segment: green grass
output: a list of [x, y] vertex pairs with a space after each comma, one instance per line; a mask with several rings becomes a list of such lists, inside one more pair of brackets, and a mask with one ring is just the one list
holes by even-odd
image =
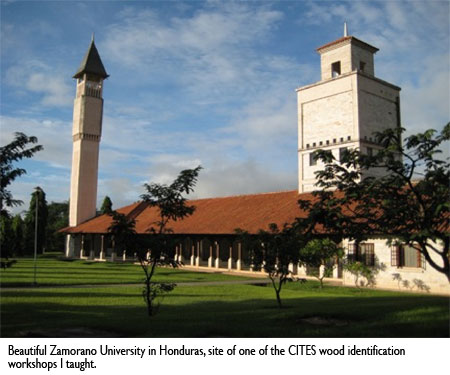
[[[274, 292], [272, 286], [240, 285], [216, 285], [178, 286], [162, 300], [158, 314], [149, 319], [141, 294], [142, 286], [119, 286], [77, 287], [1, 288], [1, 337], [72, 337], [77, 336], [100, 337], [326, 337], [449, 337], [449, 301], [447, 297], [406, 293], [327, 286], [321, 291], [317, 282], [309, 281], [304, 284], [288, 283], [282, 292], [284, 308], [279, 309], [276, 304]], [[112, 273], [99, 281], [129, 282], [135, 276], [137, 281], [141, 276], [131, 264], [86, 264], [80, 261], [68, 262], [46, 259], [49, 275], [41, 280], [50, 280], [56, 285], [56, 280], [62, 279], [93, 282], [94, 274]], [[218, 274], [197, 274], [181, 270], [175, 271], [162, 269], [158, 276], [160, 280], [181, 281], [217, 280]], [[19, 275], [28, 275], [31, 261], [19, 261], [14, 267], [2, 273], [2, 279], [15, 283], [20, 279]], [[305, 319], [319, 317], [323, 324], [319, 325]], [[16, 267], [16, 276], [7, 276]], [[92, 275], [89, 270], [97, 270]]]
[[[61, 285], [115, 284], [137, 284], [142, 283], [144, 276], [143, 271], [139, 265], [130, 263], [93, 262], [93, 261], [59, 259], [53, 254], [40, 256], [37, 262], [37, 283], [42, 286]], [[158, 282], [186, 282], [219, 281], [225, 280], [246, 279], [245, 277], [226, 275], [219, 273], [207, 273], [187, 271], [182, 268], [177, 269], [165, 268], [158, 268], [153, 281]], [[16, 263], [10, 268], [0, 271], [0, 286], [28, 286], [33, 283], [34, 273], [34, 263], [32, 258], [19, 258]]]
[[[139, 287], [53, 288], [3, 290], [1, 297], [2, 337], [29, 336], [78, 336], [157, 337], [449, 337], [449, 312], [448, 299], [444, 297], [369, 290], [360, 292], [356, 289], [329, 286], [320, 291], [315, 281], [305, 285], [289, 285], [282, 293], [285, 308], [277, 309], [273, 289], [269, 286], [238, 285], [204, 286], [179, 286], [165, 297], [156, 316], [148, 318]], [[343, 324], [338, 326], [334, 324], [316, 325], [301, 320], [310, 317], [330, 318]]]

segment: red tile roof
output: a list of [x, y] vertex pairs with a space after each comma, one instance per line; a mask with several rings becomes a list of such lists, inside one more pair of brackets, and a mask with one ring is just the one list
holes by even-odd
[[[312, 199], [312, 194], [306, 193], [301, 195], [295, 190], [282, 192], [257, 194], [193, 200], [188, 202], [196, 207], [194, 214], [182, 220], [168, 223], [168, 227], [176, 234], [234, 234], [237, 228], [256, 234], [260, 229], [268, 229], [268, 224], [275, 223], [280, 227], [284, 224], [293, 222], [296, 217], [305, 216], [298, 206], [297, 199]], [[138, 202], [119, 209], [117, 211], [132, 217], [136, 220], [136, 232], [141, 234], [148, 233], [149, 228], [159, 219], [157, 208], [148, 206], [145, 202]], [[75, 227], [64, 228], [64, 233], [107, 233], [112, 221], [111, 215], [101, 215], [85, 222]]]

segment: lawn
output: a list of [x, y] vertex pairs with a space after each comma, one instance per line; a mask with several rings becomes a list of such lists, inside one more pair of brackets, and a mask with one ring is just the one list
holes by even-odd
[[[136, 264], [118, 262], [114, 263], [108, 262], [97, 262], [81, 260], [74, 260], [59, 258], [53, 254], [38, 257], [37, 266], [37, 281], [40, 286], [63, 285], [115, 284], [139, 284], [143, 282], [144, 274], [140, 266]], [[187, 271], [182, 268], [177, 269], [167, 268], [159, 268], [155, 276], [154, 281], [161, 282], [186, 282], [219, 281], [225, 280], [246, 279], [245, 277], [226, 275], [219, 273], [208, 273]], [[0, 271], [0, 286], [28, 286], [33, 283], [34, 273], [34, 263], [32, 258], [19, 258], [16, 263], [10, 268]]]
[[[270, 285], [179, 285], [163, 299], [157, 316], [148, 318], [141, 294], [142, 287], [126, 285], [119, 286], [75, 287], [71, 286], [9, 289], [1, 288], [1, 337], [8, 337], [175, 337], [449, 337], [449, 301], [447, 297], [406, 293], [327, 286], [321, 291], [317, 282], [309, 281], [305, 284], [289, 283], [282, 292], [284, 308], [277, 308], [274, 292]], [[67, 277], [77, 281], [82, 275], [69, 275], [73, 271], [83, 271], [92, 279], [88, 271], [94, 267], [117, 274], [123, 269], [129, 275], [118, 278], [125, 281], [129, 277], [139, 277], [130, 265], [86, 265], [81, 262], [74, 268], [69, 268], [72, 263], [49, 260], [60, 266], [55, 274], [62, 278], [66, 268]], [[166, 270], [160, 270], [160, 279], [193, 281], [193, 276], [183, 270], [166, 274]], [[198, 274], [205, 280], [216, 280], [217, 274]], [[14, 270], [14, 267], [4, 272], [2, 276]], [[11, 281], [16, 282], [20, 272]]]

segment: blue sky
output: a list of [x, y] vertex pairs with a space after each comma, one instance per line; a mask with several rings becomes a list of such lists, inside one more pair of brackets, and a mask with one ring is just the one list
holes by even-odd
[[37, 136], [45, 149], [30, 160], [20, 163], [29, 172], [11, 185], [14, 196], [26, 202], [16, 212], [27, 209], [31, 192], [38, 184], [46, 192], [48, 201], [68, 200], [70, 184], [72, 108], [76, 88], [72, 77], [89, 45], [92, 33], [109, 77], [104, 86], [104, 109], [103, 132], [100, 151], [98, 202], [109, 194], [116, 208], [138, 200], [144, 182], [169, 183], [181, 169], [202, 165], [204, 169], [201, 173], [194, 197], [208, 197], [295, 189], [297, 185], [297, 127], [296, 88], [319, 80], [320, 67], [315, 48], [342, 36], [344, 20], [348, 22], [349, 33], [379, 48], [375, 58], [376, 76], [401, 87], [402, 124], [411, 133], [430, 128], [440, 129], [449, 120], [449, 3], [445, 1], [372, 1], [349, 2], [314, 1], [241, 2], [225, 1], [1, 1], [1, 144], [9, 143], [15, 131]]

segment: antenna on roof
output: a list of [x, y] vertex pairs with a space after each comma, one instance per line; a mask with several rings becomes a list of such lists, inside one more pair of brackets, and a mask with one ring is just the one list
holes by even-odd
[[348, 35], [348, 33], [347, 22], [344, 22], [344, 37], [347, 37]]
[[95, 33], [93, 32], [92, 31], [91, 42], [94, 42]]

